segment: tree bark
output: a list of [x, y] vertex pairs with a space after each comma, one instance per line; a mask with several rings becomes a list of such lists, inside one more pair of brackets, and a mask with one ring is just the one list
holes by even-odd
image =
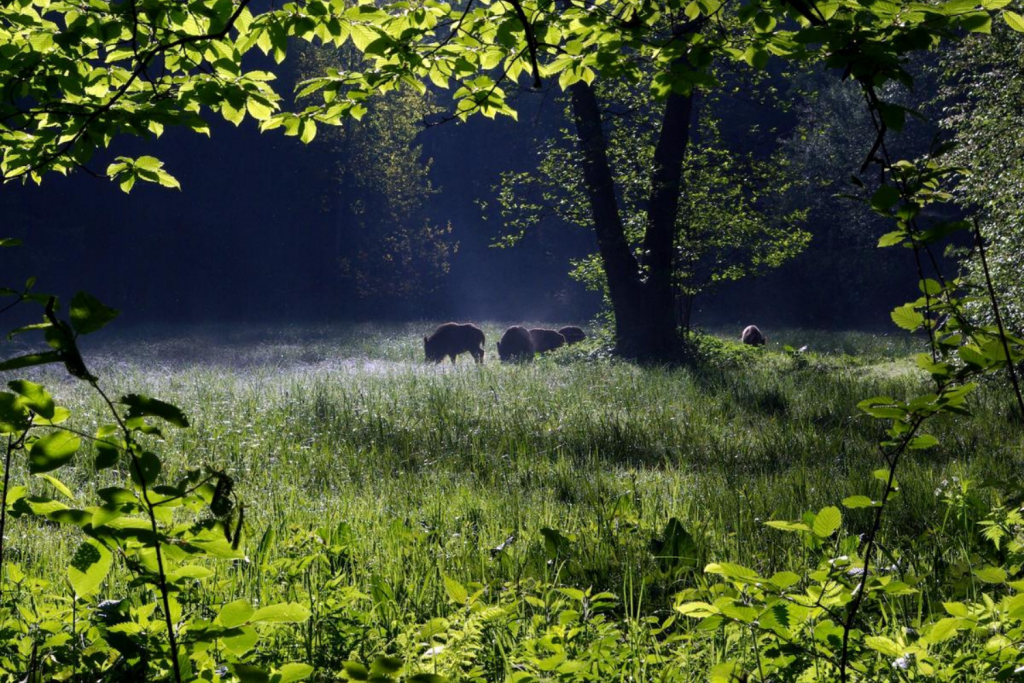
[[672, 94], [666, 103], [661, 130], [655, 152], [652, 189], [648, 209], [648, 223], [643, 245], [643, 270], [637, 261], [625, 236], [607, 153], [607, 143], [597, 98], [592, 86], [581, 81], [570, 87], [572, 110], [583, 161], [584, 184], [591, 208], [599, 250], [608, 282], [608, 289], [616, 321], [616, 344], [619, 354], [649, 360], [670, 360], [678, 350], [672, 281], [674, 261], [675, 223], [678, 210], [682, 163], [687, 149], [693, 96]]
[[643, 328], [643, 288], [641, 282], [639, 265], [625, 236], [607, 153], [607, 142], [603, 128], [600, 110], [593, 88], [581, 80], [570, 87], [573, 116], [583, 163], [584, 184], [590, 205], [600, 254], [608, 282], [608, 288], [616, 323], [616, 341], [619, 351], [627, 355], [634, 355], [641, 351], [642, 340], [638, 338], [638, 328]]
[[682, 180], [682, 163], [688, 147], [692, 112], [692, 96], [672, 93], [666, 101], [661, 130], [655, 150], [651, 192], [648, 205], [648, 222], [643, 245], [643, 263], [646, 275], [644, 300], [648, 313], [652, 349], [656, 354], [671, 353], [678, 343], [675, 326], [673, 278], [675, 261], [676, 224]]

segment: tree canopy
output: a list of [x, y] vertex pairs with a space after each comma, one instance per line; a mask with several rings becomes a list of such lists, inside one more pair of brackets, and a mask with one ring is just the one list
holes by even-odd
[[[965, 170], [957, 185], [957, 198], [967, 211], [976, 211], [990, 249], [987, 264], [992, 279], [1001, 296], [1008, 326], [1017, 335], [1024, 333], [1024, 281], [1021, 276], [1024, 259], [1021, 243], [1024, 238], [1024, 208], [1021, 203], [1021, 183], [1024, 176], [1024, 144], [1019, 133], [1024, 117], [1024, 88], [1019, 75], [1024, 64], [1024, 36], [1001, 27], [984, 40], [964, 41], [944, 60], [948, 78], [942, 99], [947, 105], [942, 123], [957, 144], [951, 154], [953, 162]], [[976, 292], [984, 291], [985, 273], [977, 249], [971, 249], [966, 262], [966, 281]], [[982, 318], [991, 321], [992, 314], [986, 307], [975, 305], [975, 310]]]
[[[263, 128], [310, 141], [321, 124], [338, 124], [346, 117], [362, 117], [370, 94], [406, 86], [422, 92], [428, 84], [451, 89], [457, 115], [516, 116], [508, 98], [512, 83], [535, 84], [556, 78], [563, 89], [601, 76], [645, 84], [658, 98], [715, 85], [709, 68], [716, 57], [735, 59], [763, 69], [772, 56], [795, 60], [820, 59], [839, 72], [873, 86], [911, 79], [903, 64], [905, 56], [963, 31], [990, 32], [994, 14], [1001, 13], [1011, 27], [1024, 30], [1024, 18], [1004, 8], [1010, 0], [949, 0], [940, 3], [846, 0], [812, 3], [802, 0], [763, 0], [734, 8], [741, 32], [717, 29], [727, 18], [720, 0], [469, 0], [458, 5], [431, 0], [382, 3], [308, 0], [259, 9], [248, 0], [194, 0], [185, 4], [158, 0], [15, 0], [0, 7], [0, 172], [5, 180], [68, 172], [93, 162], [95, 151], [109, 149], [120, 135], [159, 135], [171, 125], [209, 134], [208, 117], [216, 114], [237, 124], [250, 116]], [[297, 92], [300, 107], [288, 112], [265, 60], [248, 57], [254, 48], [281, 63], [292, 39], [340, 46], [349, 41], [366, 57], [359, 70], [328, 69]], [[172, 172], [152, 157], [106, 159], [105, 173], [128, 189], [138, 180], [176, 187]], [[902, 126], [906, 110], [880, 101], [872, 103], [890, 128]]]
[[[729, 144], [722, 132], [721, 111], [734, 104], [728, 97], [705, 97], [693, 104], [692, 138], [683, 157], [672, 268], [681, 327], [688, 330], [694, 297], [712, 290], [721, 283], [763, 274], [787, 262], [803, 250], [812, 235], [802, 228], [807, 211], [786, 201], [793, 188], [801, 183], [782, 154], [757, 155]], [[660, 109], [647, 90], [616, 83], [597, 86], [608, 133], [608, 155], [623, 217], [626, 237], [638, 261], [642, 261], [648, 205], [656, 165], [654, 159], [660, 125]], [[502, 247], [516, 243], [530, 230], [548, 219], [587, 230], [592, 225], [575, 133], [563, 127], [560, 135], [541, 142], [541, 157], [534, 171], [504, 172], [497, 196], [506, 231], [499, 243]], [[572, 275], [592, 289], [607, 294], [608, 282], [599, 253], [574, 261]]]

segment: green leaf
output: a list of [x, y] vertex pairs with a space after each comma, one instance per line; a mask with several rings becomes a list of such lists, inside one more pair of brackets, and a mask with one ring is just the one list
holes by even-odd
[[88, 538], [81, 544], [72, 558], [68, 570], [68, 578], [78, 598], [90, 595], [97, 591], [109, 572], [112, 565], [112, 556], [109, 550], [95, 539]]
[[253, 649], [259, 641], [259, 633], [255, 628], [248, 626], [238, 628], [233, 628], [220, 639], [223, 645], [233, 654], [238, 657], [242, 656]]
[[1004, 19], [1011, 29], [1015, 31], [1024, 33], [1024, 17], [1014, 11], [1004, 10], [1002, 14]]
[[406, 683], [448, 683], [448, 679], [446, 677], [431, 673], [418, 673], [404, 679]]
[[366, 681], [369, 677], [369, 673], [366, 667], [361, 663], [353, 661], [344, 661], [343, 666], [345, 672], [350, 679], [357, 681]]
[[877, 636], [866, 637], [864, 642], [870, 648], [888, 657], [899, 657], [902, 653], [902, 649], [899, 644], [889, 638]]
[[136, 502], [138, 499], [134, 493], [128, 489], [117, 487], [110, 487], [97, 490], [97, 495], [108, 504], [113, 505], [117, 505]]
[[973, 571], [974, 576], [985, 583], [996, 584], [1004, 583], [1008, 579], [1008, 574], [1002, 567], [990, 566]]
[[28, 411], [19, 397], [14, 394], [6, 392], [0, 392], [0, 434], [12, 434], [19, 433], [29, 428], [30, 424]]
[[156, 179], [160, 186], [177, 189], [181, 189], [180, 183], [170, 174], [164, 170], [156, 171]]
[[71, 490], [64, 483], [52, 476], [44, 473], [35, 474], [35, 476], [46, 481], [60, 493], [70, 500], [74, 501], [74, 496]]
[[42, 437], [33, 442], [29, 452], [29, 469], [33, 474], [52, 471], [68, 463], [81, 446], [81, 439], [73, 434], [66, 432], [55, 432]]
[[106, 525], [110, 522], [122, 516], [124, 513], [121, 505], [104, 505], [95, 508], [92, 517], [91, 523], [94, 529], [98, 529]]
[[189, 428], [189, 422], [182, 410], [171, 404], [139, 394], [130, 394], [120, 398], [118, 402], [129, 407], [127, 419], [138, 417], [151, 416], [160, 418], [179, 428]]
[[21, 403], [43, 418], [50, 419], [54, 417], [55, 405], [52, 396], [40, 385], [24, 380], [15, 380], [8, 383], [8, 387], [21, 396]]
[[317, 130], [316, 122], [310, 118], [302, 121], [300, 137], [300, 141], [307, 145], [309, 143], [315, 138]]
[[925, 320], [923, 314], [916, 310], [912, 304], [907, 304], [898, 307], [892, 311], [891, 316], [894, 323], [899, 327], [908, 331], [915, 331], [923, 325]]
[[900, 229], [896, 231], [890, 232], [882, 236], [879, 240], [877, 246], [881, 248], [897, 245], [902, 243], [906, 237], [906, 233]]
[[973, 33], [991, 34], [992, 30], [992, 18], [987, 12], [979, 12], [962, 17], [960, 22], [962, 27]]
[[840, 511], [837, 507], [831, 506], [823, 509], [816, 515], [812, 527], [814, 534], [822, 538], [826, 538], [830, 536], [841, 527], [842, 521], [842, 515]]
[[377, 657], [372, 663], [370, 669], [371, 675], [389, 675], [394, 674], [401, 670], [402, 666], [402, 660], [396, 657], [386, 656]]
[[926, 434], [920, 434], [909, 441], [908, 448], [916, 450], [922, 450], [934, 447], [939, 445], [939, 440], [934, 436]]
[[250, 621], [255, 622], [278, 623], [300, 623], [306, 621], [312, 613], [307, 608], [300, 604], [296, 603], [280, 603], [261, 608], [252, 615]]
[[131, 480], [138, 486], [151, 486], [157, 479], [162, 469], [162, 464], [156, 454], [150, 451], [144, 451], [140, 456], [133, 457], [131, 466], [129, 467]]
[[41, 353], [29, 354], [9, 359], [0, 363], [0, 371], [5, 371], [45, 364], [64, 361], [62, 355], [57, 351], [50, 351]]
[[991, 358], [989, 358], [976, 347], [966, 345], [958, 348], [957, 353], [964, 362], [980, 368], [984, 368], [993, 363]]
[[313, 667], [302, 663], [289, 663], [284, 665], [274, 673], [270, 683], [293, 683], [304, 679], [310, 676], [314, 671]]
[[50, 418], [44, 418], [38, 415], [33, 422], [34, 425], [41, 426], [55, 426], [67, 421], [71, 416], [70, 411], [66, 408], [57, 405], [54, 409], [54, 415]]
[[[886, 126], [891, 129], [898, 132], [903, 130], [905, 124], [906, 114], [905, 108], [895, 105], [880, 102], [878, 106], [881, 117]], [[874, 198], [872, 203], [874, 206]]]
[[120, 458], [121, 452], [120, 448], [113, 443], [107, 440], [102, 439], [94, 442], [95, 455], [94, 462], [95, 469], [101, 470], [113, 467], [117, 464]]
[[151, 156], [141, 156], [134, 160], [134, 166], [141, 169], [154, 172], [159, 170], [163, 167], [163, 162], [156, 158]]
[[229, 665], [231, 670], [241, 683], [270, 683], [270, 674], [265, 670], [257, 666], [239, 663], [234, 663]]
[[953, 617], [944, 618], [932, 625], [927, 634], [927, 640], [931, 643], [938, 643], [953, 638], [964, 623], [961, 618]]
[[449, 597], [453, 602], [459, 605], [465, 605], [469, 596], [467, 589], [457, 581], [445, 575], [444, 580], [445, 587]]
[[226, 628], [234, 628], [242, 625], [248, 622], [255, 612], [248, 600], [240, 599], [225, 605], [221, 610], [217, 618], [220, 624]]
[[48, 519], [59, 524], [68, 524], [83, 527], [91, 523], [93, 515], [84, 510], [64, 508], [66, 509], [55, 510], [46, 514]]
[[173, 583], [184, 579], [201, 580], [213, 575], [213, 570], [198, 565], [190, 564], [178, 568], [172, 571], [167, 574], [168, 581]]
[[890, 397], [879, 396], [863, 400], [858, 403], [858, 408], [875, 418], [886, 419], [903, 419], [908, 413], [908, 409]]
[[772, 528], [784, 531], [799, 532], [810, 532], [811, 528], [807, 525], [802, 523], [782, 520], [773, 520], [765, 522], [765, 525]]
[[769, 580], [771, 583], [781, 589], [785, 589], [797, 584], [801, 581], [800, 575], [789, 571], [784, 571], [782, 572], [778, 572], [772, 575]]
[[898, 190], [894, 186], [882, 185], [872, 196], [871, 201], [871, 205], [876, 211], [887, 212], [898, 202], [900, 198]]
[[69, 314], [72, 326], [79, 334], [86, 335], [97, 331], [105, 326], [119, 315], [118, 311], [106, 306], [87, 293], [80, 291], [74, 296], [71, 302]]
[[249, 114], [255, 119], [261, 121], [269, 119], [274, 113], [273, 108], [260, 98], [250, 97], [246, 103], [246, 107]]
[[714, 665], [710, 673], [710, 683], [740, 683], [747, 679], [742, 669], [738, 664], [731, 662], [725, 662]]
[[674, 517], [668, 521], [663, 534], [663, 540], [654, 542], [654, 554], [662, 571], [667, 571], [684, 567], [697, 567], [697, 546], [691, 534], [686, 530], [678, 519]]
[[540, 531], [544, 539], [546, 553], [550, 559], [557, 559], [560, 555], [564, 555], [568, 553], [572, 543], [577, 539], [574, 535], [566, 535], [555, 529], [547, 527], [542, 527]]
[[704, 568], [705, 573], [718, 574], [726, 578], [751, 583], [763, 581], [761, 577], [751, 569], [744, 566], [732, 563], [710, 563]]
[[[886, 484], [889, 482], [890, 474], [890, 470], [883, 468], [873, 470], [872, 476], [879, 481]], [[892, 485], [895, 490], [899, 488], [898, 482], [893, 476]]]
[[354, 23], [350, 25], [350, 35], [354, 44], [360, 52], [365, 51], [368, 46], [380, 36], [375, 30], [366, 25]]

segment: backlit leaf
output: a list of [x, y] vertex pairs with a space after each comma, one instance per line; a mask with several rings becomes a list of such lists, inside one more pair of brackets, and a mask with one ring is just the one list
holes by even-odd
[[50, 472], [68, 463], [78, 450], [81, 444], [81, 439], [75, 435], [67, 432], [55, 432], [42, 437], [33, 443], [29, 452], [29, 466], [32, 473]]
[[306, 621], [309, 617], [311, 613], [305, 606], [297, 603], [280, 603], [258, 609], [252, 616], [250, 621], [255, 622], [282, 623], [300, 623]]
[[825, 538], [829, 537], [839, 529], [842, 523], [842, 515], [839, 509], [833, 506], [822, 509], [816, 516], [813, 523], [812, 530], [814, 534], [820, 537]]
[[90, 595], [97, 591], [109, 572], [112, 565], [112, 556], [109, 550], [99, 542], [94, 539], [88, 538], [81, 544], [72, 558], [68, 570], [68, 578], [78, 597], [82, 597]]

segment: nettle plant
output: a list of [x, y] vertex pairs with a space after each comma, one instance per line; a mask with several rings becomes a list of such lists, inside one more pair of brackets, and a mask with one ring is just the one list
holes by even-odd
[[[901, 246], [914, 251], [921, 297], [892, 311], [892, 321], [905, 331], [927, 333], [930, 349], [915, 360], [934, 385], [933, 391], [904, 399], [884, 395], [865, 399], [858, 406], [864, 415], [886, 425], [878, 446], [882, 467], [875, 471], [869, 490], [841, 501], [851, 518], [867, 513], [867, 532], [856, 534], [838, 506], [807, 513], [801, 519], [768, 521], [766, 526], [798, 536], [808, 561], [803, 566], [765, 576], [746, 566], [715, 562], [704, 569], [713, 579], [707, 588], [680, 593], [676, 611], [698, 621], [698, 630], [727, 634], [731, 657], [713, 668], [712, 681], [762, 680], [868, 681], [887, 680], [1007, 680], [1024, 672], [1024, 570], [1020, 507], [993, 506], [982, 519], [971, 520], [988, 550], [978, 563], [963, 568], [971, 585], [967, 601], [953, 602], [952, 582], [929, 587], [925, 572], [901, 559], [901, 548], [883, 543], [885, 513], [899, 493], [898, 468], [912, 454], [939, 446], [939, 440], [924, 429], [928, 421], [943, 415], [970, 415], [968, 399], [986, 375], [1007, 372], [1022, 417], [1024, 405], [1016, 366], [1024, 360], [1024, 341], [1005, 331], [996, 294], [989, 278], [983, 303], [991, 308], [995, 324], [977, 324], [967, 312], [980, 301], [964, 294], [959, 279], [943, 277], [933, 250], [939, 242], [960, 231], [973, 231], [974, 247], [983, 271], [987, 271], [985, 243], [976, 220], [924, 221], [924, 208], [952, 200], [948, 188], [962, 170], [942, 163], [948, 148], [939, 148], [918, 161], [891, 161], [885, 142], [887, 130], [903, 123], [875, 98], [872, 86], [864, 88], [878, 136], [861, 171], [877, 164], [884, 184], [866, 200], [874, 211], [895, 221], [896, 229], [880, 238], [879, 247]], [[922, 620], [924, 601], [937, 594], [947, 616]], [[963, 512], [966, 492], [943, 502]]]
[[[306, 621], [309, 609], [293, 602], [255, 607], [245, 599], [214, 606], [203, 600], [218, 564], [246, 562], [240, 545], [244, 532], [244, 507], [237, 498], [231, 476], [210, 467], [188, 471], [175, 481], [166, 476], [158, 450], [164, 428], [188, 428], [189, 420], [177, 406], [137, 393], [111, 399], [84, 361], [77, 343], [78, 337], [99, 331], [118, 314], [86, 293], [76, 294], [64, 318], [57, 298], [35, 292], [33, 279], [20, 290], [0, 289], [0, 295], [14, 300], [0, 308], [0, 314], [19, 304], [42, 306], [43, 321], [11, 331], [13, 335], [42, 334], [49, 349], [0, 361], [0, 372], [47, 364], [62, 364], [71, 376], [92, 386], [106, 407], [108, 420], [89, 435], [70, 425], [71, 410], [58, 405], [44, 386], [25, 379], [11, 379], [0, 396], [0, 434], [5, 440], [2, 500], [0, 508], [0, 635], [0, 678], [19, 681], [124, 680], [218, 681], [231, 679], [287, 683], [308, 677], [314, 669], [305, 663], [285, 663], [273, 668], [247, 662], [269, 628]], [[67, 568], [67, 588], [32, 577], [10, 558], [10, 548], [3, 547], [11, 516], [38, 533], [54, 525], [75, 528], [82, 539]], [[95, 470], [112, 470], [123, 482], [97, 490], [92, 505], [77, 506], [79, 495], [57, 477], [60, 469], [81, 461], [84, 443], [91, 443]], [[131, 576], [118, 595], [102, 592], [116, 562]], [[33, 481], [45, 481], [55, 497], [33, 494]], [[16, 246], [15, 240], [1, 240], [0, 246]]]

